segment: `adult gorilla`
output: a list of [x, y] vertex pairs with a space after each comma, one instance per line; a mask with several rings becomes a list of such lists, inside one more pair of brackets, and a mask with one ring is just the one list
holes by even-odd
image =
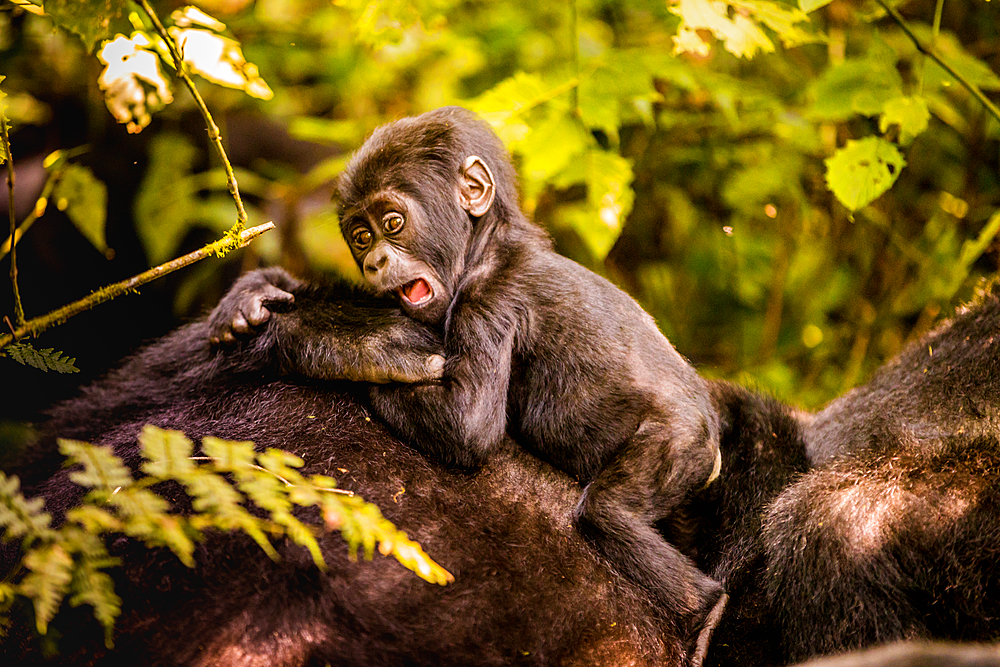
[[[56, 664], [336, 665], [684, 664], [683, 648], [646, 593], [608, 568], [571, 526], [571, 512], [581, 490], [569, 479], [509, 443], [476, 475], [444, 469], [392, 438], [353, 397], [351, 385], [312, 384], [237, 365], [235, 358], [211, 354], [205, 323], [195, 323], [169, 336], [56, 412], [48, 432], [111, 446], [134, 462], [138, 430], [146, 423], [183, 430], [194, 439], [211, 435], [289, 449], [306, 459], [308, 472], [330, 474], [377, 505], [458, 579], [447, 588], [427, 584], [389, 559], [351, 563], [339, 535], [320, 542], [331, 570], [320, 572], [301, 548], [276, 544], [283, 559], [272, 563], [249, 539], [215, 535], [197, 551], [197, 567], [188, 571], [168, 553], [146, 550], [123, 538], [111, 546], [123, 563], [116, 586], [124, 601], [113, 652], [105, 650], [88, 609], [63, 611], [53, 625], [62, 632]], [[795, 657], [903, 637], [928, 636], [980, 640], [998, 636], [996, 561], [1000, 555], [1000, 522], [996, 516], [999, 461], [997, 437], [1000, 301], [992, 294], [902, 355], [866, 387], [849, 394], [808, 423], [785, 406], [726, 383], [711, 384], [713, 402], [722, 417], [723, 476], [691, 505], [694, 538], [685, 547], [705, 572], [724, 582], [732, 597], [707, 659], [714, 664], [776, 664]], [[22, 622], [0, 648], [3, 664], [43, 662]], [[34, 483], [54, 509], [63, 509], [80, 495], [62, 472]], [[296, 310], [274, 317], [253, 344], [266, 344], [269, 330], [289, 318], [329, 314], [329, 302], [297, 298]], [[794, 482], [807, 469], [807, 453], [831, 461]], [[812, 599], [829, 602], [824, 615]]]
[[[682, 664], [684, 643], [667, 629], [673, 626], [640, 588], [614, 574], [572, 527], [572, 512], [581, 491], [575, 482], [509, 443], [476, 475], [445, 469], [391, 437], [352, 396], [350, 386], [284, 380], [240, 366], [237, 355], [216, 355], [209, 347], [206, 322], [181, 329], [143, 352], [77, 399], [57, 408], [47, 429], [50, 434], [110, 445], [131, 464], [137, 460], [136, 435], [145, 423], [180, 429], [196, 440], [207, 434], [292, 450], [305, 459], [307, 472], [329, 474], [373, 502], [458, 579], [446, 588], [425, 583], [388, 558], [352, 564], [340, 536], [328, 535], [320, 542], [331, 571], [319, 572], [305, 552], [292, 544], [278, 544], [282, 562], [272, 563], [251, 541], [237, 536], [215, 536], [197, 551], [197, 569], [184, 569], [170, 553], [150, 552], [124, 538], [111, 546], [123, 563], [116, 589], [125, 602], [111, 654], [100, 645], [101, 633], [86, 609], [63, 611], [53, 624], [61, 633], [59, 663], [129, 661], [138, 664], [335, 664], [339, 665]], [[708, 554], [704, 562], [722, 561], [734, 571], [752, 554], [760, 506], [805, 465], [804, 449], [787, 408], [734, 387], [716, 385], [712, 396], [727, 415], [727, 469], [736, 472], [704, 499], [721, 527], [688, 548]], [[417, 362], [434, 348], [428, 340], [424, 349], [409, 320], [389, 308], [369, 307], [346, 294], [332, 317], [329, 302], [299, 298], [294, 312], [272, 318], [321, 318], [349, 328], [372, 327], [352, 349], [392, 331], [399, 339], [398, 354], [417, 344]], [[30, 482], [47, 498], [49, 511], [62, 512], [81, 495], [63, 470], [44, 480], [53, 465], [42, 457], [25, 470]], [[0, 650], [1, 658], [24, 662], [42, 659], [29, 651], [34, 644], [22, 625]], [[252, 344], [268, 347], [266, 329]]]

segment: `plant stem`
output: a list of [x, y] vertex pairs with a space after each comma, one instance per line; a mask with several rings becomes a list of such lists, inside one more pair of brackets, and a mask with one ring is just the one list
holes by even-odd
[[932, 31], [932, 47], [936, 46], [936, 41], [940, 32], [940, 28], [943, 12], [943, 6], [944, 0], [937, 0], [933, 22]]
[[947, 72], [959, 83], [969, 91], [996, 119], [1000, 122], [1000, 109], [988, 99], [978, 86], [969, 81], [941, 58], [933, 48], [925, 46], [913, 32], [898, 11], [884, 0], [877, 0], [878, 4], [882, 7], [903, 31], [916, 47], [918, 51], [930, 58]]
[[228, 189], [233, 198], [236, 205], [238, 216], [237, 224], [227, 233], [234, 237], [238, 236], [244, 229], [248, 219], [240, 196], [234, 171], [223, 146], [221, 132], [199, 92], [184, 67], [183, 58], [174, 41], [147, 0], [138, 0], [139, 4], [152, 22], [156, 31], [166, 44], [173, 60], [176, 71], [191, 93], [206, 123], [210, 140], [218, 153], [223, 163], [227, 178]]
[[[579, 29], [579, 25], [577, 0], [572, 0], [570, 4], [571, 6], [571, 50], [573, 62], [574, 79], [580, 81]], [[574, 86], [571, 90], [573, 111], [576, 116], [580, 117], [579, 92], [579, 86]]]
[[[0, 113], [0, 136], [7, 158], [7, 166], [10, 233], [12, 240], [16, 232], [16, 217], [14, 193], [15, 174], [6, 117], [3, 113]], [[25, 319], [17, 279], [18, 275], [16, 261], [16, 254], [12, 244], [11, 253], [11, 265], [10, 274], [13, 290], [15, 314], [15, 327], [19, 328], [24, 325]]]
[[19, 324], [12, 334], [0, 335], [0, 349], [28, 335], [35, 335], [47, 329], [64, 322], [69, 318], [123, 294], [136, 291], [138, 287], [160, 277], [201, 260], [213, 254], [221, 256], [232, 250], [241, 248], [261, 234], [275, 227], [272, 221], [261, 225], [243, 230], [237, 238], [228, 235], [197, 250], [148, 270], [125, 280], [100, 289], [86, 297], [44, 315]]

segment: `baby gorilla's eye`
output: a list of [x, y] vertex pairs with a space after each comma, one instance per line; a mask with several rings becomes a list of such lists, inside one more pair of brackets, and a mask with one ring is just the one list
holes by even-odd
[[383, 227], [386, 233], [393, 234], [401, 230], [405, 223], [403, 216], [395, 212], [385, 214], [382, 221]]
[[370, 231], [362, 227], [358, 227], [352, 232], [351, 237], [352, 243], [357, 247], [361, 249], [367, 248], [371, 242], [372, 236]]

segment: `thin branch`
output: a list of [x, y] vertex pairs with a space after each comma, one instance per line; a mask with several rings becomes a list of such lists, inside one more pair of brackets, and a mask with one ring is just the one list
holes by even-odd
[[207, 106], [187, 72], [184, 66], [183, 58], [174, 41], [147, 0], [138, 0], [139, 4], [152, 22], [156, 31], [166, 44], [173, 59], [176, 72], [190, 91], [206, 123], [210, 140], [218, 153], [223, 163], [227, 178], [228, 188], [236, 204], [238, 219], [236, 226], [229, 232], [235, 236], [240, 234], [247, 223], [248, 218], [240, 196], [234, 171], [223, 146], [221, 132], [214, 120]]
[[23, 323], [16, 328], [13, 334], [0, 335], [0, 349], [28, 335], [35, 335], [93, 307], [123, 294], [136, 291], [138, 287], [160, 277], [201, 260], [211, 255], [221, 256], [233, 250], [243, 247], [259, 235], [275, 227], [272, 221], [261, 225], [243, 230], [237, 239], [229, 235], [188, 254], [165, 263], [125, 280], [100, 289], [86, 297], [49, 313]]
[[[16, 231], [16, 217], [14, 191], [15, 175], [6, 116], [0, 112], [0, 139], [7, 157], [7, 166], [9, 209], [10, 232], [12, 239]], [[11, 250], [11, 265], [10, 274], [13, 290], [15, 314], [15, 327], [20, 327], [24, 325], [25, 319], [17, 279], [18, 275], [16, 261], [16, 252]]]
[[[571, 0], [570, 4], [571, 12], [571, 49], [573, 64], [574, 77], [578, 82], [580, 79], [579, 24], [577, 0]], [[579, 91], [579, 86], [572, 87], [572, 97], [573, 113], [578, 117], [580, 116]]]
[[978, 86], [969, 81], [940, 57], [934, 49], [923, 44], [896, 9], [888, 4], [885, 0], [877, 0], [878, 4], [883, 8], [903, 31], [916, 47], [918, 51], [929, 57], [947, 72], [973, 95], [996, 119], [1000, 122], [1000, 109], [988, 99]]

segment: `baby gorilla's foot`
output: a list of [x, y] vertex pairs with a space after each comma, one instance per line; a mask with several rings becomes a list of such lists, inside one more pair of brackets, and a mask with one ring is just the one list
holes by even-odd
[[700, 617], [704, 619], [700, 624], [692, 628], [688, 637], [688, 648], [687, 652], [690, 657], [688, 664], [692, 667], [701, 667], [707, 655], [713, 632], [718, 625], [727, 605], [729, 598], [720, 585], [717, 598], [710, 598], [710, 602], [705, 607], [706, 613]]

